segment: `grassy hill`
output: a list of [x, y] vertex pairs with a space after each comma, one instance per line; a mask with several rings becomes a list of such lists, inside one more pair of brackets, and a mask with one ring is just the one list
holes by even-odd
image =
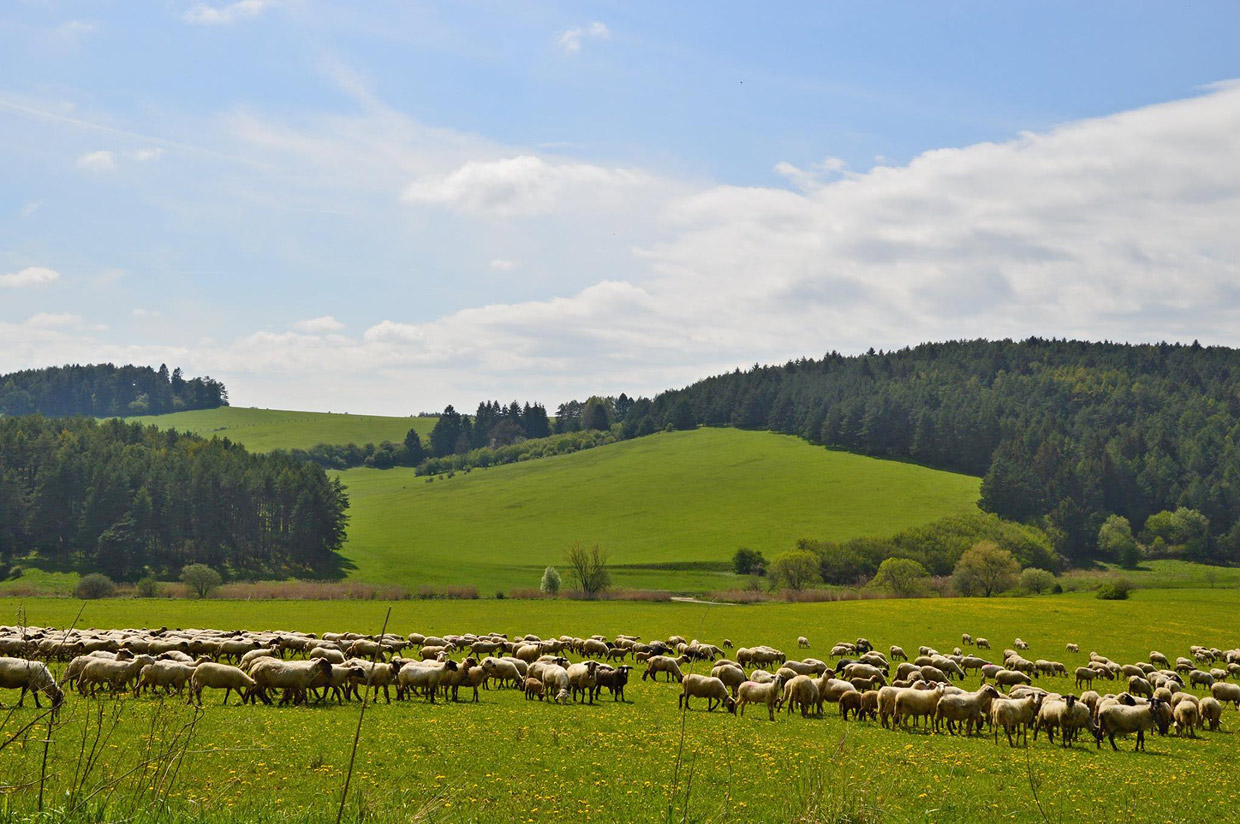
[[395, 417], [231, 407], [222, 407], [215, 409], [173, 413], [155, 416], [132, 417], [126, 420], [155, 425], [210, 437], [216, 435], [244, 444], [251, 451], [264, 452], [276, 449], [309, 448], [319, 443], [338, 444], [391, 441], [401, 442], [409, 429], [414, 427], [424, 439], [433, 427], [437, 419], [425, 417]]
[[887, 534], [976, 507], [978, 478], [822, 449], [790, 436], [731, 429], [703, 429], [690, 432], [666, 433], [571, 454], [465, 473], [428, 482], [407, 469], [342, 471], [352, 502], [346, 557], [356, 566], [351, 575], [365, 581], [474, 585], [487, 596], [499, 589], [536, 586], [544, 565], [561, 565], [564, 550], [573, 542], [598, 543], [610, 550], [617, 586], [700, 591], [733, 587], [738, 579], [725, 569], [732, 554], [742, 545], [763, 551], [769, 558], [792, 547], [800, 536], [836, 539]]

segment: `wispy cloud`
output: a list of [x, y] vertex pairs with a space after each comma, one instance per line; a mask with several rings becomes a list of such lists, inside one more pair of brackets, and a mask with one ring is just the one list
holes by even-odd
[[98, 173], [114, 171], [117, 165], [115, 153], [109, 150], [99, 150], [86, 153], [79, 156], [76, 161], [78, 168], [89, 172]]
[[52, 328], [79, 325], [82, 320], [82, 316], [72, 313], [37, 313], [26, 320], [25, 325], [36, 328]]
[[608, 27], [602, 22], [594, 21], [585, 26], [570, 28], [561, 33], [557, 41], [560, 48], [565, 54], [574, 54], [581, 50], [583, 40], [590, 39], [607, 40], [611, 38], [611, 33]]
[[236, 2], [220, 5], [211, 5], [204, 3], [200, 3], [185, 11], [181, 18], [189, 23], [199, 25], [224, 25], [233, 23], [239, 20], [255, 17], [274, 4], [271, 0], [236, 0]]
[[489, 265], [491, 269], [499, 271], [511, 271], [519, 266], [518, 262], [506, 259], [492, 259]]
[[19, 288], [46, 284], [54, 282], [60, 279], [59, 272], [46, 267], [32, 266], [21, 269], [19, 272], [0, 275], [0, 287], [7, 288]]
[[345, 325], [333, 317], [329, 315], [315, 318], [307, 319], [295, 322], [292, 327], [297, 331], [309, 334], [320, 334], [336, 332], [345, 328]]

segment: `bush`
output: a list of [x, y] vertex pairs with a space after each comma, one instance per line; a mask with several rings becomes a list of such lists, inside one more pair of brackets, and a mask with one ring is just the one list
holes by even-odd
[[819, 558], [812, 552], [805, 550], [794, 550], [780, 555], [774, 558], [770, 567], [771, 576], [778, 585], [793, 591], [800, 592], [808, 587], [821, 582]]
[[738, 575], [748, 575], [752, 574], [761, 575], [765, 574], [766, 560], [761, 552], [743, 547], [735, 552], [732, 559], [733, 571]]
[[965, 596], [979, 595], [990, 597], [1011, 588], [1017, 581], [1020, 570], [1020, 566], [1011, 552], [1000, 548], [993, 541], [982, 541], [963, 554], [957, 563], [953, 575], [954, 580], [959, 591]]
[[1050, 571], [1031, 567], [1022, 571], [1020, 575], [1020, 587], [1030, 593], [1039, 595], [1049, 592], [1056, 586], [1055, 576]]
[[204, 564], [199, 563], [185, 566], [182, 571], [181, 579], [194, 594], [200, 599], [204, 598], [222, 583], [222, 577], [216, 570]]
[[560, 574], [556, 568], [552, 566], [548, 566], [544, 571], [539, 588], [542, 593], [551, 596], [557, 595], [560, 591], [562, 582]]
[[152, 576], [148, 575], [137, 582], [134, 589], [136, 597], [148, 598], [152, 598], [157, 596], [159, 592], [159, 585], [156, 579]]
[[889, 558], [883, 561], [871, 583], [873, 587], [887, 590], [897, 597], [905, 598], [914, 597], [924, 593], [929, 576], [923, 565], [914, 560], [905, 558]]
[[1099, 588], [1097, 592], [1096, 597], [1101, 600], [1127, 600], [1133, 587], [1132, 583], [1126, 578], [1118, 577], [1103, 583]]
[[98, 573], [94, 573], [83, 576], [75, 585], [73, 593], [76, 598], [87, 600], [111, 597], [115, 594], [115, 584], [108, 576]]

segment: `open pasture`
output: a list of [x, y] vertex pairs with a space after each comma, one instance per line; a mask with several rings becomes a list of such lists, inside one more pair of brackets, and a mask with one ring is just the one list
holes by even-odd
[[307, 449], [317, 444], [378, 443], [384, 441], [401, 442], [412, 427], [425, 440], [438, 419], [432, 417], [398, 417], [233, 407], [221, 407], [213, 409], [126, 418], [126, 420], [209, 437], [217, 436], [241, 443], [254, 452], [267, 452], [277, 449]]
[[[1146, 754], [1083, 743], [1067, 751], [1041, 738], [1026, 750], [980, 738], [885, 730], [876, 722], [841, 721], [830, 703], [823, 719], [781, 714], [773, 725], [760, 710], [738, 718], [721, 711], [677, 711], [677, 684], [642, 682], [636, 670], [623, 705], [604, 692], [598, 705], [527, 702], [516, 690], [482, 690], [480, 704], [425, 703], [421, 698], [369, 707], [359, 747], [347, 815], [441, 821], [578, 819], [589, 821], [648, 820], [963, 821], [1215, 820], [1239, 795], [1240, 713], [1225, 709], [1222, 732], [1201, 731], [1199, 740], [1151, 736]], [[991, 639], [995, 659], [1019, 635], [1032, 645], [1026, 655], [1064, 661], [1070, 673], [1093, 649], [1120, 662], [1145, 661], [1151, 649], [1183, 656], [1192, 643], [1234, 648], [1240, 595], [1234, 590], [1139, 591], [1129, 602], [1102, 602], [1078, 595], [1023, 599], [879, 601], [734, 607], [673, 604], [534, 602], [401, 602], [392, 605], [390, 632], [486, 632], [661, 637], [675, 633], [718, 643], [727, 636], [739, 646], [768, 642], [794, 657], [827, 657], [831, 642], [867, 635], [881, 651], [894, 642], [913, 653], [921, 643], [949, 652], [964, 631]], [[146, 809], [151, 793], [163, 798], [168, 781], [142, 772], [121, 776], [194, 724], [187, 753], [166, 795], [168, 816], [216, 820], [334, 820], [360, 704], [289, 707], [219, 705], [219, 693], [208, 692], [201, 717], [176, 698], [67, 699], [49, 753], [49, 807], [63, 805], [84, 739], [90, 745], [102, 719], [101, 752], [86, 787], [117, 781], [81, 807], [96, 810], [106, 802], [112, 817]], [[378, 603], [111, 601], [87, 603], [78, 623], [92, 627], [146, 626], [379, 631], [387, 605]], [[12, 820], [36, 807], [43, 727], [0, 752], [0, 780], [11, 786], [3, 808]], [[26, 622], [66, 627], [81, 604], [51, 599], [24, 603]], [[3, 718], [8, 732], [38, 716], [29, 706]], [[20, 604], [0, 601], [0, 622], [11, 623]], [[1071, 680], [1042, 678], [1038, 686], [1070, 692]], [[799, 635], [810, 638], [811, 650], [797, 650]], [[10, 706], [17, 693], [0, 696]]]
[[979, 478], [816, 447], [790, 436], [733, 429], [701, 429], [660, 434], [571, 454], [461, 473], [429, 483], [408, 469], [354, 469], [339, 473], [351, 496], [350, 521], [344, 554], [356, 567], [350, 577], [377, 582], [475, 585], [488, 597], [498, 589], [536, 587], [545, 565], [562, 565], [564, 550], [575, 541], [598, 543], [611, 552], [614, 582], [623, 587], [699, 592], [731, 588], [743, 581], [730, 572], [730, 557], [742, 545], [762, 551], [768, 559], [793, 547], [802, 536], [836, 540], [891, 534], [950, 515], [975, 510]]

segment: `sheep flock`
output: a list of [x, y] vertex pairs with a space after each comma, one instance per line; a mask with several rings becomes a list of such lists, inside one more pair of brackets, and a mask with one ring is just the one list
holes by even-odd
[[[1145, 750], [1146, 732], [1192, 737], [1222, 728], [1225, 708], [1240, 710], [1240, 652], [1195, 645], [1174, 660], [1153, 650], [1146, 661], [1119, 663], [1095, 652], [1073, 669], [1059, 661], [1036, 657], [1019, 637], [999, 656], [974, 654], [991, 649], [988, 639], [965, 634], [949, 655], [921, 645], [913, 657], [894, 644], [883, 654], [865, 637], [832, 645], [826, 661], [810, 657], [796, 660], [772, 646], [737, 647], [727, 638], [719, 646], [678, 636], [646, 641], [635, 635], [542, 638], [532, 634], [382, 635], [165, 628], [103, 630], [0, 626], [0, 689], [20, 690], [19, 707], [30, 693], [39, 708], [43, 696], [57, 709], [73, 691], [83, 700], [103, 695], [178, 696], [201, 707], [206, 690], [221, 694], [223, 704], [235, 693], [242, 704], [302, 704], [366, 700], [479, 701], [479, 690], [514, 690], [527, 700], [552, 705], [599, 701], [605, 691], [612, 701], [625, 702], [631, 674], [641, 671], [640, 682], [678, 683], [677, 705], [688, 713], [694, 698], [705, 713], [720, 709], [744, 718], [747, 708], [773, 722], [781, 714], [821, 719], [827, 704], [836, 704], [840, 719], [875, 722], [891, 730], [985, 737], [1014, 746], [1042, 736], [1066, 748], [1081, 739], [1117, 749], [1116, 737], [1135, 736], [1135, 749]], [[1074, 692], [1054, 691], [1037, 686], [1042, 678], [1071, 680]], [[800, 636], [797, 649], [810, 649], [809, 638]], [[1064, 651], [1079, 655], [1079, 645], [1068, 642]]]

